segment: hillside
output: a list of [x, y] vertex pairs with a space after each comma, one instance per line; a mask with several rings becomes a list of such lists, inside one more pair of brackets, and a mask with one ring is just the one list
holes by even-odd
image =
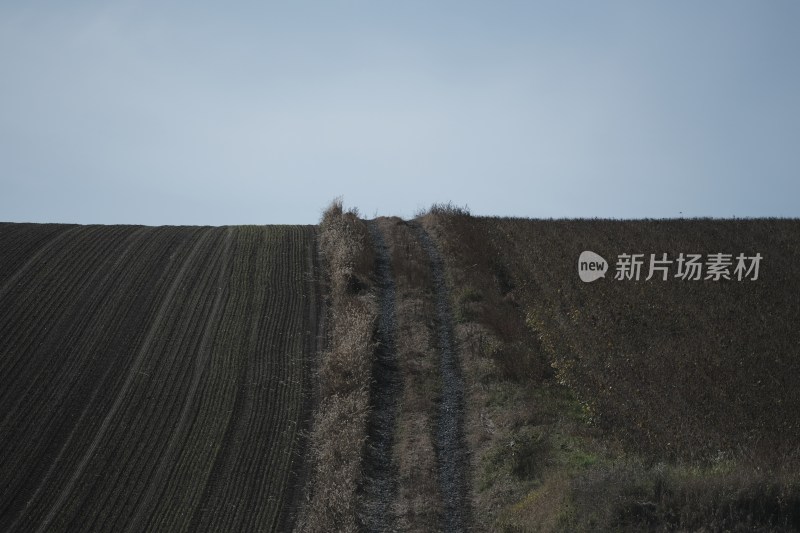
[[299, 493], [303, 445], [300, 435], [310, 410], [310, 363], [317, 348], [317, 293], [314, 226], [188, 227], [92, 226], [1, 224], [0, 237], [0, 531], [260, 531], [286, 528]]
[[[800, 374], [800, 282], [795, 274], [800, 255], [800, 220], [540, 220], [475, 217], [458, 207], [437, 205], [410, 221], [391, 216], [365, 220], [337, 200], [325, 211], [319, 226], [158, 227], [0, 224], [0, 531], [643, 531], [796, 531], [800, 527], [800, 393], [794, 383]], [[592, 251], [593, 274], [606, 270], [597, 280], [581, 281], [578, 257]], [[626, 259], [641, 259], [640, 273], [624, 269]]]
[[[471, 217], [465, 212], [445, 205], [424, 217], [445, 248], [469, 387], [470, 443], [476, 480], [473, 486], [474, 505], [485, 510], [486, 528], [562, 530], [621, 528], [792, 530], [800, 526], [800, 491], [797, 442], [800, 435], [800, 393], [794, 383], [800, 374], [800, 284], [795, 269], [800, 257], [800, 220], [532, 220]], [[733, 255], [729, 279], [680, 277], [677, 262], [670, 265], [666, 281], [658, 269], [648, 281], [650, 253], [675, 261], [682, 254], [701, 254], [703, 263], [719, 252]], [[605, 278], [586, 284], [578, 277], [578, 257], [585, 250], [596, 252], [610, 263]], [[645, 254], [640, 279], [614, 279], [620, 254]], [[737, 255], [762, 256], [757, 279], [735, 274]]]

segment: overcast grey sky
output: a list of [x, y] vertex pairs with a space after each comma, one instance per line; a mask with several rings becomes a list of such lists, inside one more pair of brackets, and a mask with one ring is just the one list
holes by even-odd
[[316, 223], [323, 207], [338, 194], [365, 214], [413, 216], [415, 209], [445, 200], [469, 205], [473, 213], [541, 217], [800, 216], [800, 1], [469, 2], [459, 1], [270, 2], [40, 1], [0, 3], [0, 221], [172, 224]]

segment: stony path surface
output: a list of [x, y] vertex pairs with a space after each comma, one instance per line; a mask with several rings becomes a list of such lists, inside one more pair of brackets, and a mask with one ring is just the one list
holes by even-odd
[[448, 532], [465, 531], [469, 523], [469, 511], [467, 474], [469, 466], [464, 431], [465, 406], [464, 399], [464, 383], [460, 368], [459, 358], [453, 332], [453, 321], [447, 284], [442, 259], [437, 246], [423, 227], [416, 223], [411, 224], [428, 257], [431, 266], [436, 312], [436, 334], [438, 347], [440, 354], [441, 393], [442, 397], [438, 415], [437, 438], [437, 451], [440, 485], [444, 505], [443, 530]]
[[376, 221], [369, 221], [368, 225], [376, 256], [375, 273], [377, 277], [379, 308], [376, 355], [373, 365], [373, 381], [370, 391], [370, 402], [371, 412], [368, 422], [368, 439], [365, 457], [365, 479], [363, 488], [364, 502], [359, 518], [366, 531], [396, 531], [391, 503], [395, 500], [397, 488], [396, 472], [392, 460], [392, 446], [394, 438], [399, 397], [402, 385], [402, 380], [397, 363], [395, 336], [396, 325], [395, 314], [396, 289], [391, 267], [391, 258], [379, 225]]

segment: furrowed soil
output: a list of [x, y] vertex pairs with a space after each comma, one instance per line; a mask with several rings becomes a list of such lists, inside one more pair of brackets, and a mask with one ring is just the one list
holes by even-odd
[[317, 348], [319, 299], [314, 262], [316, 230], [312, 226], [168, 227], [0, 224], [0, 531], [271, 531], [291, 529], [303, 457], [301, 431], [310, 415], [309, 365]]

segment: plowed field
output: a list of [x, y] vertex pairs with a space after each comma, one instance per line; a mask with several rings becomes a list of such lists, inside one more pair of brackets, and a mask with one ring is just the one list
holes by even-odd
[[258, 531], [290, 528], [302, 456], [300, 435], [309, 406], [310, 360], [316, 348], [318, 305], [314, 226], [161, 227], [0, 224], [0, 531]]

